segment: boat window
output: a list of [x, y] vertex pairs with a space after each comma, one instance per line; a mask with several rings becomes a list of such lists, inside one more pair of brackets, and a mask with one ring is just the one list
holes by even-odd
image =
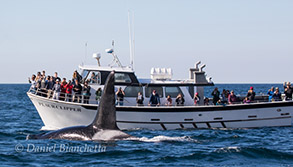
[[122, 83], [131, 83], [131, 80], [128, 74], [122, 73], [115, 73], [115, 82]]
[[191, 97], [194, 97], [194, 93], [195, 95], [194, 90], [194, 86], [189, 86], [188, 89], [189, 93]]
[[161, 87], [157, 87], [149, 86], [151, 87], [146, 87], [145, 93], [146, 95], [146, 97], [150, 97], [151, 94], [153, 90], [157, 90], [155, 91], [160, 95], [158, 96], [163, 97], [163, 88]]
[[184, 97], [184, 95], [180, 89], [179, 87], [167, 87], [165, 88], [165, 92], [166, 98], [169, 94], [172, 98], [176, 98], [179, 93], [181, 93]]
[[125, 97], [137, 97], [138, 96], [138, 92], [144, 93], [143, 92], [143, 88], [140, 86], [128, 86], [124, 89], [125, 95]]
[[89, 73], [91, 74], [87, 76], [89, 77], [86, 79], [90, 81], [88, 82], [91, 84], [101, 84], [101, 74], [102, 73], [93, 71]]
[[87, 76], [89, 72], [88, 70], [83, 70], [81, 74], [81, 75], [84, 80]]

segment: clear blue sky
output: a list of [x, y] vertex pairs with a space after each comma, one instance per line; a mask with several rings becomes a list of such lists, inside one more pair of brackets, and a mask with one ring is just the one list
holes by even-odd
[[[139, 77], [149, 78], [151, 67], [169, 67], [173, 69], [174, 79], [188, 78], [188, 70], [196, 61], [200, 60], [207, 65], [206, 69], [208, 76], [212, 76], [215, 83], [263, 83], [293, 81], [292, 67], [293, 57], [293, 0], [287, 0], [220, 0], [159, 0], [140, 1], [136, 0], [106, 0], [102, 1], [96, 0], [52, 0], [48, 1], [32, 0], [0, 0], [0, 54], [1, 58], [0, 65], [0, 83], [27, 83], [27, 77], [38, 71], [46, 70], [48, 74], [52, 74], [57, 70], [62, 77], [71, 78], [73, 71], [84, 61], [88, 64], [96, 64], [95, 60], [91, 58], [93, 52], [102, 52], [102, 64], [107, 65], [112, 58], [103, 51], [111, 46], [111, 41], [115, 39], [115, 51], [124, 65], [129, 65], [128, 10], [135, 11], [135, 71]], [[87, 55], [85, 59], [85, 42], [88, 42]]]

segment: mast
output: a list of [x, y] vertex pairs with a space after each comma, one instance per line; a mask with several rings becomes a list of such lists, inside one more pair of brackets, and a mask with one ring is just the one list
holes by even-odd
[[84, 64], [86, 64], [86, 60], [87, 52], [87, 40], [85, 43], [85, 53]]
[[135, 37], [134, 22], [134, 14], [133, 12], [132, 23], [132, 33], [133, 31], [132, 42], [133, 42], [132, 45], [132, 70], [134, 70], [134, 64], [135, 50]]
[[[128, 10], [128, 21], [129, 35], [129, 39], [130, 55], [130, 65], [133, 71], [134, 67], [134, 49], [135, 51], [134, 46], [134, 13], [132, 11]], [[132, 13], [132, 18], [131, 16]]]

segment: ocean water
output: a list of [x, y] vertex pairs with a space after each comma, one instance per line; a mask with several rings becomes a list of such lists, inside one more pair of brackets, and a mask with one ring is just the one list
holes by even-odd
[[[75, 141], [61, 140], [26, 140], [26, 135], [34, 133], [39, 133], [39, 129], [43, 126], [39, 115], [27, 96], [25, 92], [29, 89], [29, 84], [17, 85], [12, 85], [0, 84], [0, 110], [1, 114], [0, 119], [0, 166], [109, 166], [293, 166], [293, 127], [287, 127], [264, 128], [252, 129], [213, 129], [191, 130], [171, 130], [165, 131], [143, 130], [130, 130], [126, 132], [133, 136], [139, 137], [136, 141], [128, 140], [109, 142]], [[265, 92], [272, 86], [277, 86], [282, 87], [281, 84], [218, 84], [217, 86], [221, 92], [222, 88], [233, 90], [239, 94], [245, 94], [250, 86], [254, 86], [257, 93]], [[212, 90], [206, 90], [208, 96]]]

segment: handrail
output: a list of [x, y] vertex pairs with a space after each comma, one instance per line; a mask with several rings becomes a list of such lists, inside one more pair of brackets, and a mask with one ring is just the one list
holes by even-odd
[[[60, 93], [59, 99], [54, 99], [56, 100], [74, 103], [91, 104], [97, 104], [99, 103], [99, 99], [97, 100], [92, 100], [90, 95], [88, 98], [89, 99], [85, 99], [86, 96], [81, 94], [82, 95], [78, 95], [74, 93], [73, 94], [69, 94], [61, 92]], [[53, 99], [53, 92], [52, 90], [42, 89], [38, 89], [30, 88], [28, 91], [28, 92], [36, 95], [39, 96], [50, 99]], [[255, 101], [249, 103], [253, 104], [256, 103], [268, 102], [269, 101], [265, 98], [263, 98], [268, 96], [264, 95], [261, 95], [261, 96], [256, 96]], [[232, 104], [219, 104], [219, 106], [222, 105], [229, 105], [240, 104], [244, 104], [243, 101], [243, 97], [239, 97], [240, 101], [236, 102]], [[209, 98], [209, 105], [213, 105], [212, 102], [212, 98]], [[198, 106], [206, 106], [202, 104], [200, 105], [195, 105]], [[161, 106], [165, 106], [166, 107], [165, 105], [161, 105]], [[173, 105], [171, 106], [175, 106], [177, 105]], [[137, 104], [133, 105], [134, 106]], [[194, 105], [189, 105], [192, 106]]]
[[[68, 102], [75, 103], [92, 104], [98, 104], [98, 100], [91, 100], [89, 95], [89, 99], [85, 99], [86, 95], [79, 94], [81, 95], [76, 94], [73, 92], [72, 94], [68, 94], [63, 92], [60, 92], [60, 94], [59, 99], [54, 99], [55, 100], [63, 101]], [[44, 97], [49, 99], [53, 99], [53, 94], [54, 92], [54, 91], [46, 89], [37, 89], [31, 88], [27, 91], [30, 93], [34, 94], [38, 96]], [[88, 102], [88, 103], [85, 102], [89, 101]]]

